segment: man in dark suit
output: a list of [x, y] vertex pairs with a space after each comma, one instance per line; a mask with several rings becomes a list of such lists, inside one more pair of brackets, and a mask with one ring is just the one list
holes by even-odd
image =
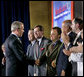
[[[14, 21], [11, 25], [11, 29], [12, 33], [10, 35], [6, 40], [4, 46], [5, 44], [5, 47], [6, 51], [5, 49], [6, 55], [6, 76], [26, 76], [24, 75], [25, 73], [25, 65], [27, 59], [28, 61], [29, 63], [29, 60], [28, 60], [29, 58], [27, 58], [23, 50], [23, 46], [21, 40], [20, 41], [19, 37], [22, 37], [24, 30], [24, 24], [23, 23], [18, 21]], [[32, 62], [30, 59], [30, 64]]]
[[[34, 48], [34, 56], [35, 60], [39, 59], [43, 53], [44, 51], [44, 49], [49, 42], [50, 42], [52, 41], [48, 39], [43, 36], [44, 32], [44, 30], [42, 26], [41, 25], [37, 25], [36, 27], [35, 25], [34, 31], [34, 35], [36, 39], [35, 45]], [[34, 67], [34, 76], [46, 76], [46, 62], [43, 63], [45, 64], [43, 64], [40, 66], [39, 66], [35, 64]]]
[[[34, 49], [33, 51], [35, 43], [34, 30], [29, 30], [28, 33], [28, 38], [31, 43], [32, 44], [29, 44], [27, 48], [27, 52], [26, 55], [30, 58], [34, 60]], [[34, 76], [34, 65], [30, 65], [29, 63], [28, 68], [28, 76]]]

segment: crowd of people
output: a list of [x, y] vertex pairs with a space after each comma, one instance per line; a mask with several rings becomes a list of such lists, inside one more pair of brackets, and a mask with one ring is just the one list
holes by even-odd
[[[22, 36], [24, 32], [24, 24], [22, 22], [18, 21], [14, 21], [11, 25], [11, 33], [7, 39], [5, 41], [2, 46], [2, 49], [4, 56], [2, 59], [2, 76], [78, 76], [83, 76], [83, 20], [80, 18], [75, 18], [72, 20], [66, 20], [62, 22], [62, 28], [56, 27], [51, 28], [50, 39], [46, 38], [44, 35], [44, 29], [42, 25], [37, 25], [33, 28], [35, 29], [30, 29], [28, 32], [28, 39], [31, 43], [28, 45], [26, 55], [23, 49], [23, 45], [19, 37], [23, 37]], [[26, 74], [26, 68], [27, 70], [27, 75]], [[27, 68], [26, 66], [27, 64]]]

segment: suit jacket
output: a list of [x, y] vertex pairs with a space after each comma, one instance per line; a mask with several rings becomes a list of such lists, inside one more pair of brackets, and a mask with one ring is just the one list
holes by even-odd
[[[81, 61], [82, 57], [82, 54], [80, 53], [71, 53], [71, 55], [69, 57], [69, 61], [72, 63], [72, 74], [74, 77], [77, 73], [77, 66], [76, 62], [79, 61]], [[81, 34], [78, 38], [78, 33], [75, 39], [75, 43], [71, 43], [69, 44], [69, 48], [73, 47], [74, 46], [78, 46], [77, 43], [77, 42], [81, 42], [82, 44], [83, 39], [82, 41]], [[75, 61], [75, 66], [73, 66], [74, 65], [73, 61], [74, 63]]]
[[[5, 75], [6, 71], [6, 62], [5, 62], [1, 64], [1, 76], [7, 76]], [[3, 58], [7, 58], [5, 56], [5, 54]]]
[[70, 40], [70, 43], [73, 43], [77, 35], [76, 33], [71, 31], [68, 36], [69, 36]]
[[[73, 34], [75, 33], [69, 35], [71, 41], [71, 39], [73, 39], [72, 43], [70, 40], [69, 48], [74, 47], [72, 46], [77, 46], [77, 42], [81, 42], [82, 44], [83, 39], [82, 41], [81, 34], [77, 39], [75, 45], [73, 45], [73, 43], [75, 39], [77, 36], [77, 34]], [[74, 36], [75, 36], [75, 37], [74, 38]]]
[[47, 63], [47, 75], [50, 76], [55, 76], [56, 72], [56, 68], [53, 68], [51, 65], [52, 61], [56, 59], [57, 56], [58, 58], [59, 50], [59, 49], [61, 45], [62, 44], [60, 40], [56, 41], [56, 43], [54, 47], [52, 47], [53, 45], [53, 43], [51, 43], [48, 45], [47, 46], [45, 50], [45, 52], [41, 58], [40, 59], [41, 63], [44, 61], [48, 62]]
[[[52, 41], [48, 39], [44, 37], [43, 37], [40, 45], [38, 49], [39, 50], [39, 54], [37, 58], [36, 55], [36, 48], [37, 50], [36, 45], [35, 43], [34, 48], [34, 56], [35, 60], [40, 58], [42, 55], [44, 51], [41, 49], [44, 49], [49, 42], [50, 42]], [[43, 62], [45, 63], [39, 66], [36, 66], [35, 64], [34, 73], [37, 74], [37, 76], [46, 76], [47, 69], [46, 68], [46, 62]]]
[[[6, 55], [6, 76], [26, 76], [24, 75], [25, 73], [25, 69], [26, 59], [29, 63], [29, 59], [28, 61], [29, 58], [28, 59], [23, 51], [23, 46], [21, 42], [18, 38], [18, 37], [13, 34], [12, 34], [6, 39], [5, 43], [5, 47], [6, 51], [5, 49]], [[31, 62], [31, 61], [30, 60], [30, 62]]]
[[61, 74], [62, 70], [66, 71], [67, 66], [68, 62], [68, 56], [67, 56], [63, 53], [63, 49], [65, 49], [64, 43], [62, 47], [61, 47], [59, 55], [57, 60], [56, 67], [56, 74], [57, 76], [61, 76]]
[[[33, 47], [35, 47], [31, 45], [33, 44], [29, 44], [27, 48], [27, 51], [26, 55], [30, 58], [34, 60], [34, 54]], [[29, 63], [28, 68], [28, 76], [34, 76], [34, 65], [30, 65]]]

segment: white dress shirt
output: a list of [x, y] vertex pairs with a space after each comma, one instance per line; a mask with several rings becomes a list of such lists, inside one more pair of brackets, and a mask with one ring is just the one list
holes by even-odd
[[36, 39], [39, 41], [39, 46], [40, 46], [42, 39], [41, 37], [40, 39]]
[[15, 35], [21, 44], [22, 42], [20, 39], [16, 34], [12, 32], [11, 34]]

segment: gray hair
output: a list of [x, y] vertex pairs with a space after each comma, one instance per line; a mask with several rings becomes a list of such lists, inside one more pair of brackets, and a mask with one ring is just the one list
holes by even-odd
[[18, 21], [14, 21], [11, 25], [11, 31], [15, 31], [16, 29], [20, 29], [22, 27], [20, 26], [24, 24], [23, 23]]

